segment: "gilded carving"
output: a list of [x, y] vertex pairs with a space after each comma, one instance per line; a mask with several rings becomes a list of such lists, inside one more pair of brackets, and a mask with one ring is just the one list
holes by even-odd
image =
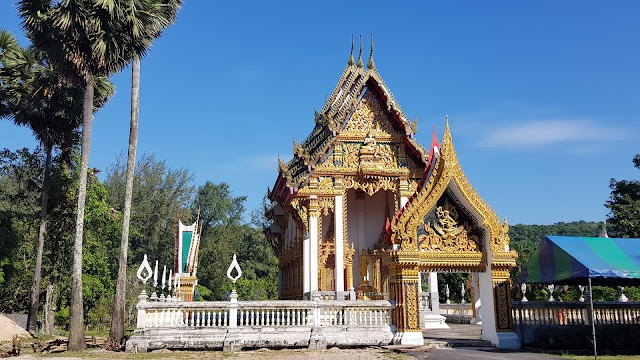
[[418, 297], [416, 291], [417, 283], [405, 283], [406, 299], [406, 304], [407, 326], [405, 330], [414, 330], [419, 329], [417, 325], [418, 321], [419, 315], [417, 308], [417, 301]]
[[444, 206], [438, 206], [436, 210], [436, 221], [432, 224], [428, 221], [424, 226], [426, 234], [420, 235], [418, 239], [419, 246], [419, 250], [424, 251], [463, 252], [477, 252], [479, 248], [479, 238], [475, 235], [469, 236], [470, 226], [459, 225], [457, 209], [446, 201]]
[[372, 92], [367, 92], [360, 103], [356, 108], [355, 112], [349, 120], [342, 132], [343, 133], [354, 133], [363, 135], [369, 132], [382, 135], [400, 134], [400, 132], [396, 131], [375, 96]]
[[505, 332], [512, 331], [511, 304], [510, 294], [509, 290], [510, 286], [508, 281], [505, 281], [496, 285], [494, 288], [494, 307], [496, 322], [496, 331], [501, 332]]
[[318, 188], [320, 191], [324, 191], [333, 190], [333, 179], [330, 177], [319, 177], [318, 180]]
[[326, 216], [329, 215], [329, 210], [333, 211], [334, 207], [334, 198], [332, 197], [319, 197], [318, 200], [318, 208], [321, 213]]
[[309, 216], [308, 209], [302, 204], [301, 203], [299, 199], [293, 199], [290, 203], [292, 207], [297, 213], [301, 221], [304, 226], [304, 232], [308, 232], [309, 228], [308, 217]]
[[346, 143], [343, 146], [343, 167], [350, 169], [357, 169], [359, 162], [359, 150], [360, 144]]
[[395, 178], [387, 177], [346, 177], [345, 180], [345, 189], [350, 189], [361, 190], [371, 196], [380, 190], [395, 190], [397, 181]]

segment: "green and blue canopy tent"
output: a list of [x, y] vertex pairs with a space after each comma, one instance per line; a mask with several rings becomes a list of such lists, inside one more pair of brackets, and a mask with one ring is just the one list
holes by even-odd
[[[640, 239], [632, 238], [578, 237], [556, 236], [546, 236], [539, 245], [537, 249], [531, 256], [527, 264], [520, 273], [519, 278], [520, 283], [566, 284], [589, 285], [589, 292], [592, 293], [592, 285], [619, 286], [640, 285]], [[594, 355], [597, 356], [594, 325], [592, 320], [592, 327], [594, 347]], [[591, 298], [590, 303], [592, 318], [593, 320], [593, 302]]]

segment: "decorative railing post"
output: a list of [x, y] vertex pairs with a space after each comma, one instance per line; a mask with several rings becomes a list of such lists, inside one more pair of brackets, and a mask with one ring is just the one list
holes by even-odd
[[153, 291], [151, 295], [150, 300], [156, 301], [158, 300], [158, 296], [156, 292], [156, 288], [158, 284], [158, 260], [156, 260], [155, 265], [155, 269], [153, 273]]
[[521, 301], [523, 302], [527, 302], [528, 300], [526, 296], [527, 285], [526, 283], [522, 283], [520, 287], [521, 289], [522, 294], [522, 298]]
[[136, 274], [138, 279], [143, 283], [143, 288], [139, 296], [139, 300], [136, 307], [138, 311], [137, 318], [137, 329], [144, 329], [146, 325], [146, 305], [148, 297], [144, 288], [146, 282], [150, 279], [152, 275], [152, 271], [149, 263], [148, 262], [147, 255], [145, 254], [142, 262]]
[[450, 292], [448, 284], [446, 284], [445, 287], [446, 302], [444, 303], [449, 304], [451, 303], [450, 298]]
[[320, 294], [317, 292], [312, 292], [313, 308], [312, 317], [313, 315], [313, 326], [317, 327], [321, 325], [320, 322], [320, 308], [319, 303], [321, 299]]
[[620, 286], [619, 288], [621, 289], [621, 294], [618, 299], [619, 302], [628, 302], [628, 299], [624, 293], [624, 286]]
[[[232, 291], [229, 297], [230, 302], [229, 313], [229, 327], [237, 327], [238, 307], [238, 296], [235, 287], [236, 281], [241, 277], [242, 273], [241, 269], [238, 264], [236, 254], [234, 254], [233, 259], [227, 271], [228, 278], [232, 280], [233, 286]], [[237, 273], [236, 277], [232, 276], [232, 272], [235, 269]]]
[[547, 284], [547, 288], [549, 292], [550, 296], [548, 300], [548, 302], [554, 302], [555, 300], [553, 296], [553, 294], [555, 286], [553, 284], [549, 284], [548, 286]]

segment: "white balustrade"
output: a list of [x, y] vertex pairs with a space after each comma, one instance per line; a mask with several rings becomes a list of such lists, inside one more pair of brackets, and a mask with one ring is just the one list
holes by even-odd
[[144, 328], [183, 328], [187, 329], [208, 328], [219, 328], [234, 327], [230, 323], [230, 309], [237, 307], [237, 327], [289, 327], [310, 326], [314, 324], [313, 314], [317, 311], [318, 317], [317, 322], [318, 326], [379, 326], [390, 325], [390, 311], [392, 307], [388, 301], [375, 300], [377, 301], [239, 301], [235, 304], [231, 302], [163, 302], [147, 301], [139, 303], [139, 310], [143, 312], [144, 322]]
[[[530, 301], [526, 302], [514, 301], [512, 306], [514, 323], [517, 325], [559, 325], [563, 326], [582, 325], [589, 325], [588, 315], [589, 307], [587, 303], [583, 302], [551, 302]], [[600, 302], [594, 302], [594, 321], [596, 325], [635, 325], [640, 324], [640, 303]]]

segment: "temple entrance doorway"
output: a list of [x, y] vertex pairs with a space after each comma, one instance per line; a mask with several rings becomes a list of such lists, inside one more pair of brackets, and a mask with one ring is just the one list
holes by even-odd
[[421, 291], [420, 296], [420, 308], [422, 328], [426, 333], [433, 329], [449, 329], [451, 324], [468, 324], [481, 326], [482, 322], [480, 292], [478, 284], [478, 274], [464, 271], [436, 272], [421, 271], [419, 278]]

